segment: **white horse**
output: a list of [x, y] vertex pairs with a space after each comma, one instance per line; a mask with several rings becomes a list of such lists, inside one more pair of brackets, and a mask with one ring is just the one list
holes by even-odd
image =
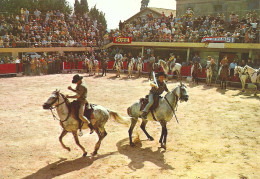
[[236, 66], [234, 70], [234, 75], [238, 74], [241, 81], [242, 87], [242, 92], [246, 91], [245, 90], [245, 84], [248, 77], [248, 76], [246, 73], [245, 75], [244, 68], [240, 66]]
[[138, 78], [141, 77], [143, 67], [144, 63], [143, 64], [142, 58], [139, 57], [137, 60], [137, 68], [138, 74]]
[[[78, 120], [75, 119], [75, 116], [70, 107], [70, 103], [66, 97], [63, 94], [56, 90], [51, 95], [47, 101], [43, 104], [43, 108], [46, 109], [51, 109], [56, 108], [58, 115], [60, 119], [59, 120], [60, 124], [63, 129], [63, 130], [59, 138], [60, 144], [61, 142], [62, 147], [69, 151], [70, 151], [70, 148], [64, 145], [62, 140], [65, 135], [69, 132], [73, 134], [76, 144], [80, 147], [83, 152], [83, 156], [86, 156], [87, 154], [84, 147], [79, 143], [78, 135], [77, 132], [79, 128], [79, 124]], [[93, 107], [93, 112], [91, 122], [99, 138], [98, 142], [96, 143], [94, 153], [93, 151], [92, 155], [96, 155], [98, 150], [100, 147], [101, 142], [107, 134], [107, 133], [104, 127], [107, 121], [110, 117], [111, 116], [113, 116], [116, 121], [123, 124], [127, 124], [126, 118], [121, 117], [118, 113], [107, 109], [99, 105], [97, 105]], [[82, 127], [82, 129], [84, 129], [88, 128], [88, 125], [84, 123]]]
[[[85, 61], [88, 66], [89, 71], [89, 75], [95, 75], [95, 73], [98, 73], [99, 76], [99, 64], [98, 60], [91, 60], [87, 58], [86, 57]], [[93, 74], [93, 66], [95, 69]]]
[[[181, 83], [182, 84], [178, 86], [171, 91], [167, 93], [164, 97], [159, 100], [159, 104], [157, 109], [154, 111], [154, 115], [156, 119], [160, 123], [162, 127], [162, 131], [161, 136], [159, 142], [160, 143], [162, 148], [166, 149], [167, 130], [166, 125], [172, 118], [175, 113], [175, 108], [179, 100], [182, 101], [188, 101], [189, 95], [188, 97], [187, 87]], [[131, 125], [128, 132], [129, 132], [129, 137], [130, 145], [134, 147], [134, 143], [132, 141], [132, 133], [135, 126], [137, 122], [139, 117], [142, 113], [142, 111], [140, 111], [141, 103], [140, 105], [140, 100], [138, 100], [127, 109], [128, 114], [131, 118]], [[145, 128], [148, 121], [154, 121], [153, 117], [151, 113], [147, 114], [147, 119], [143, 119], [142, 121], [141, 128], [148, 138], [150, 140], [154, 140], [152, 136], [149, 135]]]
[[257, 89], [258, 85], [260, 82], [260, 72], [258, 68], [258, 70], [251, 67], [247, 65], [244, 67], [244, 71], [250, 78], [252, 83], [255, 87], [255, 90], [254, 95], [257, 95]]
[[[181, 79], [181, 71], [182, 65], [180, 63], [176, 63], [172, 62], [170, 64], [170, 73], [174, 73], [176, 70], [178, 78], [180, 81]], [[171, 66], [175, 65], [174, 66], [174, 67]]]
[[128, 78], [131, 78], [133, 75], [133, 71], [135, 63], [135, 59], [133, 58], [132, 57], [128, 65]]
[[92, 75], [93, 75], [93, 68], [94, 64], [93, 61], [87, 58], [86, 57], [85, 61], [88, 67], [89, 72], [89, 76]]
[[207, 74], [206, 80], [207, 86], [211, 86], [211, 82], [214, 70], [216, 65], [214, 63], [210, 63], [206, 71], [206, 76]]
[[96, 72], [99, 76], [99, 61], [98, 60], [94, 60], [94, 69], [95, 67], [94, 76], [95, 74]]
[[[120, 59], [117, 63], [116, 61], [114, 65], [115, 67], [117, 72], [116, 77], [120, 77], [121, 70], [123, 66], [122, 62]], [[114, 67], [113, 66], [113, 68], [114, 68]]]

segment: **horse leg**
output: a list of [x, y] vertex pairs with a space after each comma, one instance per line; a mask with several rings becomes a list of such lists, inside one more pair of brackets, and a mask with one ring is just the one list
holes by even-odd
[[134, 118], [131, 118], [131, 125], [128, 131], [129, 135], [129, 138], [130, 144], [133, 148], [134, 144], [132, 141], [132, 133], [134, 128], [136, 124], [138, 119]]
[[164, 126], [165, 124], [164, 129], [165, 130], [164, 135], [163, 146], [162, 146], [166, 151], [166, 149], [167, 135], [168, 133], [166, 125], [166, 121], [165, 123]]
[[70, 151], [70, 148], [64, 145], [63, 141], [62, 140], [64, 136], [68, 133], [68, 130], [67, 132], [64, 128], [59, 138], [60, 144], [61, 142], [62, 147], [69, 151]]
[[95, 131], [97, 134], [99, 138], [98, 142], [96, 143], [94, 153], [93, 151], [92, 156], [95, 156], [96, 155], [98, 150], [99, 150], [102, 140], [104, 139], [107, 134], [107, 132], [106, 132], [104, 127], [100, 127], [102, 128], [99, 128], [99, 130], [95, 130]]
[[146, 135], [147, 136], [149, 140], [153, 141], [155, 139], [151, 136], [150, 136], [146, 130], [146, 128], [145, 128], [148, 121], [146, 120], [142, 120], [141, 126], [140, 127]]
[[161, 148], [167, 149], [166, 148], [166, 146], [165, 146], [163, 141], [167, 140], [165, 138], [165, 137], [167, 134], [166, 124], [165, 121], [161, 121], [160, 123], [162, 127], [161, 137], [160, 138], [159, 143], [161, 144]]
[[84, 158], [87, 154], [87, 152], [86, 152], [84, 147], [80, 144], [77, 133], [77, 131], [73, 131], [72, 134], [73, 132], [74, 139], [76, 143], [81, 149], [83, 152], [83, 156]]
[[258, 96], [257, 95], [258, 84], [256, 83], [257, 84], [253, 84], [255, 85], [255, 89], [254, 96]]

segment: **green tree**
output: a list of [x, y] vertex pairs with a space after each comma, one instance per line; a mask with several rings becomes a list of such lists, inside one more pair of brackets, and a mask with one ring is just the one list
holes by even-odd
[[80, 4], [78, 0], [75, 0], [74, 7], [74, 13], [76, 14], [80, 14]]
[[104, 12], [98, 10], [96, 7], [96, 5], [90, 9], [89, 14], [90, 19], [93, 20], [95, 19], [99, 22], [97, 23], [101, 23], [104, 28], [105, 31], [107, 28], [107, 22], [105, 18], [105, 13], [102, 13]]
[[89, 10], [89, 9], [87, 0], [81, 0], [80, 4], [81, 6], [81, 10], [82, 14], [83, 14], [90, 11]]

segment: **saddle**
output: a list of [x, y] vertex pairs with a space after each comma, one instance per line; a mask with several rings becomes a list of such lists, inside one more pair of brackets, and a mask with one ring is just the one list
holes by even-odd
[[[159, 104], [159, 102], [162, 97], [158, 95], [154, 95], [154, 102], [152, 106], [150, 108], [148, 112], [148, 113], [151, 112], [154, 120], [157, 121], [154, 115], [154, 111], [158, 108]], [[145, 98], [140, 98], [139, 100], [141, 105], [140, 107], [140, 111], [142, 111], [148, 103], [149, 101], [149, 95], [146, 95]]]
[[[81, 130], [82, 127], [84, 123], [82, 121], [79, 117], [79, 114], [80, 102], [76, 100], [74, 100], [74, 101], [70, 103], [69, 108], [70, 108], [70, 112], [79, 123], [79, 129]], [[92, 108], [97, 105], [93, 104], [89, 104], [88, 102], [85, 104], [84, 115], [91, 123], [91, 119], [95, 118], [94, 117], [93, 114], [94, 109]], [[89, 108], [87, 107], [90, 106]]]

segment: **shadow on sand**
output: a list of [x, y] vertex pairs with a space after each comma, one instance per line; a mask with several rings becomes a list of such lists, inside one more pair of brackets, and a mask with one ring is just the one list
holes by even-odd
[[241, 91], [238, 93], [231, 96], [241, 96], [242, 99], [258, 99], [260, 102], [260, 96], [258, 95], [254, 95], [253, 92], [243, 92]]
[[118, 152], [112, 152], [107, 154], [101, 155], [99, 155], [95, 157], [84, 157], [78, 158], [74, 160], [69, 161], [65, 158], [60, 159], [60, 160], [50, 164], [38, 170], [37, 172], [30, 175], [24, 178], [25, 179], [34, 179], [39, 178], [50, 179], [75, 171], [82, 169], [89, 166], [93, 164], [93, 162], [99, 159], [101, 159], [114, 154]]
[[151, 147], [145, 148], [141, 148], [142, 146], [141, 141], [135, 143], [136, 146], [135, 147], [131, 147], [128, 142], [128, 138], [127, 138], [118, 142], [116, 145], [119, 153], [128, 157], [131, 161], [128, 165], [129, 168], [135, 171], [135, 170], [140, 169], [144, 167], [144, 163], [147, 161], [151, 162], [156, 165], [162, 169], [167, 170], [174, 170], [174, 168], [170, 165], [165, 162], [164, 155], [165, 151], [160, 148], [160, 147], [155, 151], [153, 151]]

